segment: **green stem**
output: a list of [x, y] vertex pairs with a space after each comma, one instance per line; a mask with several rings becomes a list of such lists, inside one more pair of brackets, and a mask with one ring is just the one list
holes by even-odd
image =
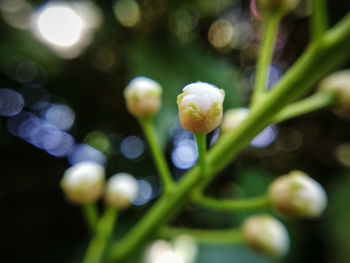
[[312, 41], [314, 42], [319, 41], [324, 33], [325, 33], [328, 27], [327, 8], [326, 3], [327, 5], [327, 0], [312, 0], [312, 12], [311, 21]]
[[197, 144], [199, 157], [198, 155], [198, 158], [200, 170], [202, 175], [205, 176], [207, 170], [206, 157], [206, 150], [207, 152], [206, 145], [206, 134], [196, 134], [195, 137]]
[[138, 119], [148, 143], [153, 156], [154, 162], [160, 177], [163, 184], [164, 190], [165, 193], [169, 191], [169, 190], [173, 185], [172, 177], [163, 154], [158, 143], [156, 139], [156, 133], [153, 122], [153, 119], [149, 117], [144, 117]]
[[84, 204], [82, 207], [82, 211], [87, 225], [91, 233], [94, 233], [98, 219], [98, 213], [97, 208], [95, 203], [87, 203], [89, 204]]
[[202, 177], [198, 166], [197, 166], [187, 173], [184, 179], [174, 186], [174, 191], [172, 191], [167, 195], [161, 196], [148, 213], [142, 217], [141, 221], [132, 228], [132, 229], [123, 240], [115, 242], [110, 249], [110, 259], [113, 261], [118, 261], [126, 257], [141, 244], [143, 240], [150, 236], [154, 236], [158, 228], [165, 223], [170, 221], [176, 214], [178, 214], [185, 204], [189, 202], [190, 191], [195, 187], [198, 182], [198, 179]]
[[321, 41], [315, 44], [305, 52], [281, 79], [271, 91], [259, 101], [257, 107], [254, 107], [249, 115], [232, 133], [224, 134], [223, 136], [210, 151], [207, 159], [210, 172], [208, 176], [200, 183], [206, 185], [210, 182], [217, 172], [224, 168], [258, 133], [271, 123], [274, 116], [287, 105], [298, 98], [302, 96], [310, 89], [324, 76], [332, 70], [348, 61], [350, 54], [350, 49], [348, 48], [350, 44], [350, 12], [334, 29], [325, 34]]
[[269, 66], [272, 60], [273, 52], [275, 44], [275, 40], [278, 32], [279, 23], [281, 19], [282, 15], [278, 12], [270, 12], [266, 14], [266, 19], [263, 31], [263, 37], [258, 59], [256, 71], [254, 81], [254, 91], [252, 99], [252, 105], [256, 103], [265, 92], [268, 77], [269, 73]]
[[206, 176], [203, 178], [197, 166], [192, 169], [175, 185], [173, 190], [169, 195], [161, 197], [154, 205], [122, 240], [113, 244], [109, 255], [111, 260], [118, 261], [124, 259], [134, 251], [148, 238], [157, 231], [159, 227], [173, 219], [190, 200], [190, 196], [196, 191], [196, 187], [206, 186], [217, 174], [221, 170], [232, 161], [235, 156], [263, 129], [272, 122], [273, 117], [287, 105], [303, 95], [309, 90], [324, 76], [347, 61], [350, 56], [350, 13], [339, 24], [324, 35], [321, 40], [303, 54], [299, 59], [281, 79], [277, 84], [273, 90], [263, 97], [258, 107], [254, 107], [251, 113], [245, 121], [231, 133], [227, 134], [211, 148], [207, 155], [208, 170]]
[[90, 244], [84, 258], [83, 263], [100, 263], [107, 245], [107, 244], [115, 223], [117, 215], [117, 209], [113, 207], [107, 207], [102, 217], [98, 222], [95, 235], [90, 243]]
[[243, 242], [244, 240], [243, 234], [241, 229], [216, 230], [197, 230], [195, 229], [179, 228], [163, 227], [159, 229], [158, 235], [163, 238], [173, 238], [177, 236], [185, 234], [193, 237], [196, 241], [201, 243], [218, 244], [238, 244]]
[[235, 200], [222, 200], [209, 197], [206, 197], [202, 195], [198, 195], [193, 201], [197, 204], [203, 207], [208, 208], [219, 211], [240, 211], [255, 210], [264, 209], [269, 207], [269, 201], [267, 196], [263, 196], [249, 199]]
[[283, 109], [274, 117], [273, 122], [277, 123], [283, 121], [315, 111], [333, 105], [335, 101], [335, 94], [330, 92], [318, 92], [313, 95], [297, 102], [293, 103], [289, 105]]

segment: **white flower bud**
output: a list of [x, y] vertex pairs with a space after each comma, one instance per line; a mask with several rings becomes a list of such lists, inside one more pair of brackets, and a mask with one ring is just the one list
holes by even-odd
[[219, 126], [222, 120], [223, 105], [224, 95], [225, 95], [224, 90], [220, 89], [213, 85], [202, 82], [197, 82], [185, 86], [182, 93], [178, 96], [177, 101], [179, 112], [179, 116], [180, 122], [183, 128], [195, 134], [201, 134], [210, 132]]
[[341, 70], [343, 71], [339, 71], [332, 74], [327, 77], [320, 83], [319, 88], [320, 91], [327, 91], [334, 92], [334, 93], [336, 97], [336, 104], [339, 109], [344, 110], [349, 110], [350, 108], [350, 70]]
[[105, 175], [104, 167], [99, 164], [92, 162], [80, 162], [66, 170], [61, 181], [61, 186], [64, 192], [67, 199], [73, 203], [82, 204], [93, 202], [97, 200], [101, 195], [103, 190]]
[[226, 132], [231, 131], [238, 127], [240, 123], [248, 117], [249, 113], [249, 109], [245, 108], [234, 108], [236, 109], [231, 109], [225, 112], [221, 126], [221, 130], [222, 132]]
[[108, 180], [105, 195], [106, 202], [110, 205], [117, 208], [121, 209], [125, 209], [130, 206], [131, 202], [135, 200], [138, 194], [139, 185], [137, 181], [134, 177], [127, 173], [119, 173], [114, 175]]
[[325, 191], [319, 183], [301, 171], [293, 171], [288, 174], [281, 176], [273, 181], [269, 188], [268, 193], [272, 207], [280, 214], [288, 217], [297, 218], [312, 218], [320, 216], [325, 209], [327, 204], [327, 197]]
[[161, 105], [161, 99], [162, 89], [160, 85], [155, 81], [151, 79], [144, 77], [136, 77], [129, 83], [124, 92], [124, 96], [126, 100], [126, 104], [129, 112], [133, 115], [137, 117], [142, 117], [153, 116], [159, 109]]
[[264, 11], [275, 11], [279, 12], [286, 13], [293, 11], [297, 6], [299, 4], [300, 0], [256, 0], [258, 7]]
[[250, 217], [244, 222], [243, 227], [243, 231], [245, 242], [253, 249], [261, 253], [274, 257], [280, 257], [284, 255], [288, 252], [289, 248], [289, 236], [287, 231], [281, 222], [274, 218], [268, 215], [259, 215]]
[[184, 234], [178, 236], [171, 242], [164, 240], [158, 240], [152, 243], [150, 247], [146, 251], [144, 263], [190, 263], [195, 262], [196, 257], [198, 250], [197, 245], [193, 237], [188, 235]]

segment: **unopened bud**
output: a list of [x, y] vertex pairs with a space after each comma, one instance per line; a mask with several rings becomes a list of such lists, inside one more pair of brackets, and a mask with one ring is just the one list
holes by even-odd
[[195, 134], [202, 134], [210, 132], [219, 126], [222, 120], [223, 110], [224, 90], [220, 89], [213, 85], [202, 82], [197, 82], [185, 86], [182, 93], [177, 97], [177, 102], [179, 110], [179, 120], [184, 129]]
[[249, 114], [249, 110], [246, 108], [234, 108], [236, 109], [231, 109], [225, 112], [221, 126], [221, 130], [222, 132], [226, 132], [231, 131], [238, 127], [241, 122], [245, 119], [246, 119]]
[[243, 231], [245, 242], [253, 249], [259, 252], [269, 256], [276, 257], [280, 257], [284, 255], [288, 252], [289, 248], [289, 237], [287, 231], [281, 222], [274, 218], [268, 215], [259, 215], [250, 217], [244, 222], [243, 227]]
[[67, 199], [73, 203], [80, 204], [84, 204], [96, 201], [100, 197], [102, 193], [105, 179], [104, 167], [99, 164], [92, 162], [81, 162], [71, 167], [66, 170], [61, 181], [61, 186], [64, 192]]
[[106, 190], [105, 197], [107, 204], [120, 209], [124, 209], [128, 208], [131, 204], [131, 202], [135, 200], [138, 194], [138, 188], [139, 188], [137, 180], [134, 177], [127, 173], [119, 173], [114, 175], [108, 180]]
[[335, 102], [338, 109], [343, 110], [350, 110], [350, 70], [341, 70], [343, 71], [339, 71], [332, 74], [327, 77], [320, 83], [319, 88], [320, 91], [327, 91], [332, 92], [335, 94], [336, 100]]
[[159, 109], [161, 105], [161, 99], [162, 89], [160, 85], [155, 81], [145, 77], [136, 77], [129, 83], [124, 92], [124, 96], [126, 100], [126, 104], [128, 109], [130, 113], [136, 117], [142, 117], [153, 116]]
[[296, 8], [299, 3], [300, 0], [256, 0], [258, 7], [263, 11], [267, 11], [287, 13], [292, 11]]
[[327, 197], [325, 191], [319, 183], [301, 171], [293, 171], [288, 174], [281, 176], [273, 181], [269, 188], [268, 194], [272, 206], [276, 211], [282, 215], [293, 218], [314, 218], [320, 216], [325, 209], [327, 204]]

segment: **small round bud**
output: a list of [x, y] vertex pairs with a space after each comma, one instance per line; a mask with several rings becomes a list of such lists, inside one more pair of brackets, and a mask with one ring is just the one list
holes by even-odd
[[234, 108], [236, 109], [231, 109], [225, 112], [221, 126], [221, 130], [222, 132], [226, 132], [231, 131], [238, 127], [241, 122], [245, 119], [246, 119], [249, 114], [249, 109], [245, 108]]
[[327, 77], [320, 83], [319, 88], [320, 91], [325, 91], [334, 92], [334, 93], [336, 97], [336, 106], [341, 110], [350, 110], [350, 70], [341, 70], [343, 71], [339, 71], [332, 74]]
[[293, 11], [297, 6], [298, 5], [300, 0], [256, 0], [258, 7], [263, 11], [272, 11], [286, 13]]
[[61, 181], [61, 186], [64, 192], [67, 199], [72, 202], [78, 204], [84, 204], [96, 201], [100, 197], [102, 193], [105, 179], [105, 174], [104, 167], [99, 164], [92, 162], [80, 162], [66, 170]]
[[259, 215], [257, 216], [253, 216], [246, 219], [243, 225], [243, 233], [245, 241], [251, 248], [259, 252], [269, 256], [276, 257], [280, 257], [284, 255], [288, 252], [289, 248], [289, 237], [287, 231], [281, 222], [274, 218], [268, 215]]
[[293, 218], [314, 218], [319, 216], [325, 210], [327, 203], [327, 197], [325, 191], [319, 183], [301, 171], [293, 171], [288, 174], [281, 176], [273, 181], [269, 187], [268, 193], [271, 204], [274, 209], [282, 215]]
[[112, 206], [120, 209], [124, 209], [128, 208], [133, 200], [135, 200], [138, 194], [138, 190], [139, 186], [137, 181], [134, 177], [127, 173], [119, 173], [114, 175], [108, 180], [105, 194], [105, 198], [107, 203]]
[[155, 81], [145, 77], [136, 77], [129, 83], [124, 92], [124, 96], [126, 100], [126, 104], [129, 112], [136, 117], [142, 117], [153, 116], [159, 109], [161, 105], [161, 99], [162, 89], [160, 85]]
[[177, 97], [177, 102], [179, 110], [179, 120], [184, 129], [195, 134], [202, 134], [210, 132], [219, 126], [222, 120], [223, 110], [224, 90], [220, 89], [213, 85], [202, 82], [197, 82], [185, 86], [182, 93]]

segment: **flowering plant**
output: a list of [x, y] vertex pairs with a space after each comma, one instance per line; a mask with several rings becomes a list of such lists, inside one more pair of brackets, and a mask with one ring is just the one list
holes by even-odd
[[[128, 234], [116, 241], [110, 239], [118, 214], [129, 208], [132, 201], [136, 196], [138, 185], [130, 174], [114, 175], [106, 184], [105, 191], [101, 191], [101, 184], [105, 181], [96, 175], [105, 173], [99, 169], [88, 169], [83, 177], [79, 167], [68, 168], [79, 171], [74, 179], [72, 170], [68, 170], [62, 181], [62, 187], [68, 199], [82, 205], [93, 236], [84, 259], [83, 263], [96, 263], [105, 260], [120, 262], [126, 259], [146, 241], [156, 238], [170, 239], [186, 234], [185, 240], [190, 244], [194, 242], [233, 244], [243, 243], [264, 254], [274, 257], [284, 256], [288, 253], [289, 243], [288, 233], [280, 221], [266, 214], [260, 214], [247, 218], [242, 225], [234, 229], [216, 230], [204, 230], [170, 227], [171, 220], [190, 204], [213, 210], [228, 212], [258, 211], [263, 210], [274, 211], [286, 218], [314, 218], [320, 216], [326, 207], [327, 198], [322, 186], [309, 176], [300, 171], [293, 171], [276, 179], [267, 190], [265, 195], [248, 199], [220, 199], [209, 197], [205, 194], [205, 189], [220, 173], [246, 146], [251, 140], [270, 124], [281, 122], [319, 109], [332, 106], [349, 108], [349, 71], [336, 73], [323, 81], [317, 91], [306, 98], [302, 98], [318, 81], [343, 64], [350, 56], [350, 17], [349, 15], [328, 31], [325, 24], [316, 22], [325, 15], [324, 6], [316, 0], [312, 3], [322, 12], [314, 12], [312, 20], [313, 25], [312, 40], [308, 48], [270, 91], [266, 90], [268, 71], [274, 48], [278, 25], [283, 16], [294, 9], [298, 1], [281, 1], [256, 0], [257, 4], [263, 10], [264, 24], [263, 37], [257, 64], [252, 97], [249, 109], [232, 110], [227, 113], [240, 116], [225, 116], [223, 111], [224, 91], [210, 83], [199, 82], [188, 84], [177, 98], [180, 122], [184, 129], [193, 133], [196, 139], [199, 156], [197, 166], [187, 172], [180, 181], [174, 181], [158, 142], [152, 118], [160, 108], [162, 89], [157, 82], [146, 77], [137, 77], [130, 82], [124, 93], [127, 107], [131, 114], [137, 118], [148, 142], [162, 185], [162, 193], [151, 209], [140, 220]], [[153, 252], [163, 246], [163, 255], [178, 255], [173, 251], [180, 251], [175, 240], [173, 245], [162, 242], [152, 247], [147, 255], [151, 262], [164, 262], [156, 260]], [[215, 144], [207, 152], [207, 134], [220, 126], [223, 118], [223, 133]], [[100, 218], [95, 208], [96, 195], [104, 196], [106, 210]], [[180, 256], [177, 262], [188, 262]]]

